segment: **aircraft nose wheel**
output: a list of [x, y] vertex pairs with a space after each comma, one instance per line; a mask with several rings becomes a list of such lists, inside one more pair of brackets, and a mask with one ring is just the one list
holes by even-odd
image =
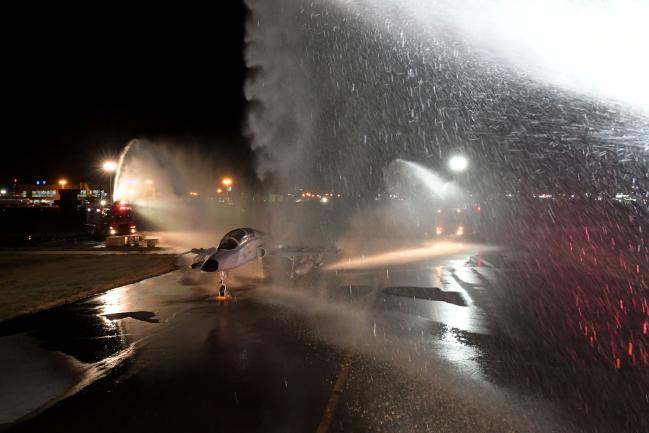
[[216, 300], [221, 301], [227, 301], [232, 299], [232, 297], [229, 292], [226, 285], [225, 280], [225, 276], [226, 278], [225, 272], [222, 271], [220, 277], [221, 275], [221, 278], [218, 293]]
[[216, 297], [217, 302], [218, 301], [228, 301], [232, 299], [232, 297], [229, 292], [225, 284], [221, 284], [219, 287], [218, 294]]

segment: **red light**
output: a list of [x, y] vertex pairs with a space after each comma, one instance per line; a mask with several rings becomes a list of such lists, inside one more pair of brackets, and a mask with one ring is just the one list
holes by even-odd
[[120, 206], [119, 209], [121, 211], [123, 211], [127, 209], [127, 207], [125, 206]]

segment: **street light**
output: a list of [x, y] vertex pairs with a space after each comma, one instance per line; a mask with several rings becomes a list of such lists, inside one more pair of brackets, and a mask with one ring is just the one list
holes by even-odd
[[108, 172], [114, 172], [117, 168], [117, 163], [113, 161], [107, 161], [103, 163], [103, 169]]
[[105, 161], [102, 166], [103, 170], [108, 173], [109, 173], [109, 194], [111, 204], [113, 202], [112, 181], [112, 175], [117, 169], [117, 163], [113, 161]]
[[457, 172], [462, 172], [467, 169], [469, 164], [468, 160], [465, 156], [461, 155], [453, 155], [449, 160], [449, 167], [452, 171]]
[[67, 183], [68, 183], [67, 180], [63, 179], [62, 179], [58, 181], [58, 183], [61, 187], [61, 189], [64, 189]]
[[222, 179], [222, 184], [224, 185], [226, 192], [226, 199], [228, 203], [230, 203], [229, 192], [231, 190], [233, 182], [232, 178], [228, 177], [226, 177]]

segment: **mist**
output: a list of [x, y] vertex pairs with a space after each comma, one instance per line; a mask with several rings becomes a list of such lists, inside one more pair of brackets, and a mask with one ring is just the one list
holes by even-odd
[[[128, 143], [120, 154], [114, 185], [114, 199], [134, 204], [140, 220], [141, 229], [155, 232], [164, 244], [182, 250], [215, 245], [225, 233], [233, 228], [252, 224], [263, 225], [263, 220], [257, 220], [255, 212], [245, 212], [251, 192], [245, 182], [238, 178], [233, 192], [222, 191], [221, 181], [224, 176], [232, 176], [228, 161], [221, 161], [205, 155], [204, 146], [192, 148], [191, 143], [164, 142], [136, 139]], [[232, 206], [231, 201], [237, 202], [238, 206]]]
[[[504, 13], [533, 16], [534, 7], [524, 13], [508, 3], [488, 3], [489, 13], [471, 12], [471, 2], [461, 2], [447, 11], [442, 3], [382, 1], [250, 1], [247, 60], [252, 71], [245, 91], [252, 105], [249, 126], [250, 137], [259, 157], [258, 173], [281, 187], [317, 188], [339, 192], [349, 196], [372, 195], [384, 186], [384, 169], [398, 158], [414, 161], [434, 170], [444, 169], [446, 157], [461, 149], [473, 163], [465, 179], [475, 193], [483, 195], [506, 192], [541, 193], [554, 189], [580, 193], [607, 191], [614, 195], [619, 187], [646, 180], [649, 128], [646, 115], [621, 94], [604, 98], [594, 84], [586, 89], [564, 83], [570, 80], [587, 85], [589, 81], [579, 78], [599, 69], [585, 63], [563, 68], [567, 76], [553, 80], [548, 75], [560, 65], [542, 53], [555, 51], [552, 45], [536, 49], [524, 36], [540, 31], [536, 26], [519, 35], [523, 22]], [[645, 71], [643, 56], [626, 54], [624, 66], [615, 71]], [[620, 74], [609, 79], [632, 88], [633, 95], [643, 94], [647, 87]], [[593, 61], [608, 62], [609, 45], [591, 44], [603, 50]], [[544, 66], [521, 66], [520, 50]], [[552, 2], [550, 10], [577, 8], [570, 2]], [[575, 25], [596, 29], [596, 21], [575, 20]], [[495, 38], [485, 37], [486, 28], [502, 36]], [[611, 19], [618, 27], [620, 18], [614, 14]], [[625, 53], [630, 46], [614, 45]], [[599, 20], [606, 12], [606, 7], [598, 12]]]
[[[335, 242], [349, 260], [377, 258], [376, 267], [395, 263], [393, 252], [402, 251], [414, 258], [427, 256], [428, 241], [435, 242], [434, 214], [456, 201], [480, 213], [481, 232], [474, 252], [484, 245], [514, 247], [527, 253], [523, 270], [552, 282], [557, 276], [614, 275], [633, 277], [647, 269], [646, 227], [649, 192], [649, 116], [647, 112], [647, 63], [643, 45], [649, 38], [643, 22], [649, 19], [646, 5], [633, 1], [588, 2], [561, 0], [547, 2], [372, 0], [249, 0], [246, 60], [251, 71], [245, 90], [251, 106], [248, 133], [258, 158], [258, 174], [274, 190], [288, 192], [310, 191], [341, 194], [341, 199], [292, 214], [288, 222], [280, 212], [270, 212], [271, 225], [285, 232], [302, 233], [297, 239], [325, 239]], [[614, 309], [605, 292], [594, 290], [589, 295], [602, 301], [584, 315], [597, 318], [599, 308]], [[448, 166], [450, 156], [464, 154], [470, 165], [464, 173], [453, 173]], [[582, 295], [556, 279], [556, 293], [577, 298]], [[561, 299], [549, 299], [548, 304], [561, 305]]]
[[597, 97], [617, 100], [646, 113], [649, 109], [649, 90], [645, 84], [645, 78], [649, 72], [649, 62], [642, 54], [644, 42], [649, 39], [649, 31], [644, 24], [649, 15], [649, 6], [646, 2], [634, 0], [589, 2], [569, 0], [529, 1], [487, 1], [465, 0], [456, 1], [394, 0], [335, 0], [331, 2], [369, 24], [400, 37], [434, 43], [441, 31], [449, 31], [481, 55], [515, 67], [536, 79]]

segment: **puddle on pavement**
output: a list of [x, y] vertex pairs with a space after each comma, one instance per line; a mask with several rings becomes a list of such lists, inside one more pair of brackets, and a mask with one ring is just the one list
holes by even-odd
[[92, 311], [101, 304], [94, 299], [85, 303], [67, 305], [0, 324], [0, 337], [24, 333], [38, 341], [38, 346], [47, 350], [60, 351], [84, 363], [93, 363], [115, 355], [126, 347], [125, 339], [119, 326], [114, 326], [114, 322]]
[[384, 289], [383, 288], [383, 293], [389, 295], [417, 299], [433, 301], [440, 301], [464, 307], [468, 305], [460, 292], [444, 291], [436, 287], [389, 287]]
[[130, 305], [122, 301], [120, 289], [116, 289], [87, 300], [55, 308], [5, 322], [0, 324], [0, 337], [24, 334], [36, 340], [38, 347], [51, 351], [60, 351], [83, 363], [95, 363], [114, 356], [127, 348], [129, 344], [122, 324], [122, 320], [133, 320], [155, 324], [159, 322], [155, 312], [147, 311], [123, 311]]

